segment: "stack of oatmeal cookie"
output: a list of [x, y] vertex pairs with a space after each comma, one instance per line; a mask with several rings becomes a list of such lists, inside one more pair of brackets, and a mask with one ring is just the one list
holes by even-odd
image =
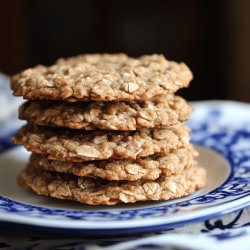
[[28, 187], [38, 194], [63, 199], [73, 200], [83, 203], [95, 205], [102, 204], [113, 205], [119, 203], [132, 203], [137, 201], [160, 200], [167, 200], [184, 196], [190, 194], [203, 187], [206, 181], [205, 171], [197, 165], [195, 158], [197, 153], [189, 141], [189, 128], [182, 123], [188, 119], [192, 109], [183, 98], [172, 94], [182, 87], [187, 87], [192, 79], [192, 73], [184, 63], [178, 63], [166, 60], [163, 55], [154, 55], [131, 58], [124, 54], [94, 54], [92, 55], [82, 55], [66, 59], [59, 59], [54, 65], [47, 67], [40, 65], [22, 72], [12, 78], [11, 86], [15, 95], [29, 100], [19, 108], [19, 118], [27, 120], [28, 124], [21, 128], [14, 138], [14, 142], [23, 145], [27, 150], [32, 152], [27, 168], [18, 176], [18, 182], [21, 187]]

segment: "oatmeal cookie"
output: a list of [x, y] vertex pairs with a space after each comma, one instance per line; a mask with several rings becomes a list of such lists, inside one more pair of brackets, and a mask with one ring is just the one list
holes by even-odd
[[114, 205], [118, 203], [133, 203], [139, 201], [145, 201], [154, 200], [152, 201], [168, 200], [182, 197], [190, 194], [204, 187], [206, 183], [206, 173], [204, 169], [195, 165], [184, 170], [181, 174], [161, 177], [154, 181], [150, 180], [124, 181], [109, 181], [101, 179], [94, 179], [83, 177], [79, 177], [68, 174], [62, 174], [46, 171], [36, 168], [30, 166], [21, 172], [17, 179], [18, 183], [21, 187], [32, 189], [35, 193], [60, 199], [71, 200], [86, 204], [97, 205], [103, 204], [108, 205]]
[[95, 131], [81, 131], [77, 130], [53, 128], [27, 125], [23, 126], [13, 138], [13, 141], [18, 144], [22, 144], [27, 150], [35, 153], [44, 154], [50, 159], [57, 160], [63, 160], [77, 162], [95, 160], [100, 160], [112, 158], [121, 159], [125, 158], [130, 159], [135, 159], [138, 157], [143, 157], [157, 153], [169, 152], [176, 148], [183, 147], [189, 144], [189, 136], [188, 134], [189, 128], [181, 123], [180, 125], [164, 129], [144, 129], [136, 131], [107, 131], [103, 130]]
[[149, 100], [156, 96], [161, 96], [176, 92], [179, 88], [187, 87], [192, 79], [192, 74], [189, 68], [183, 63], [178, 63], [166, 60], [164, 56], [155, 54], [142, 56], [138, 58], [131, 58], [124, 54], [87, 54], [65, 59], [60, 59], [54, 65], [47, 67], [40, 65], [26, 70], [12, 77], [11, 82], [11, 86], [14, 95], [23, 97], [30, 100], [38, 99], [65, 100], [70, 102], [79, 101], [87, 101], [91, 100], [98, 101], [117, 101], [140, 100]]
[[73, 103], [49, 101], [32, 101], [24, 103], [19, 109], [19, 118], [26, 120], [30, 123], [43, 126], [66, 127], [73, 129], [77, 129], [94, 130], [98, 129], [115, 130], [135, 130], [141, 128], [150, 128], [165, 127], [175, 125], [188, 119], [190, 114], [193, 110], [191, 106], [187, 104], [185, 100], [177, 96], [170, 95], [162, 97], [157, 97], [152, 100], [139, 102], [135, 101], [125, 102], [81, 102]]
[[84, 162], [80, 162], [76, 163], [67, 161], [61, 161], [49, 160], [43, 155], [34, 153], [31, 155], [29, 165], [45, 170], [58, 172], [69, 173], [74, 175], [83, 177], [100, 178], [111, 180], [124, 180], [133, 181], [141, 179], [146, 180], [153, 180], [157, 179], [161, 176], [169, 176], [181, 173], [184, 169], [194, 165], [194, 157], [198, 155], [197, 151], [195, 151], [193, 147], [189, 146], [185, 148], [180, 148], [166, 154], [157, 154], [149, 156], [145, 158], [141, 158], [134, 160], [118, 160], [112, 159], [108, 160]]

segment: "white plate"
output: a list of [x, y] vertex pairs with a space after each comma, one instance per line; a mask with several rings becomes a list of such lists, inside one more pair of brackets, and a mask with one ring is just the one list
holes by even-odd
[[[26, 191], [17, 187], [15, 179], [18, 173], [25, 165], [29, 154], [23, 149], [18, 147], [3, 152], [0, 156], [0, 222], [5, 223], [15, 223], [23, 227], [28, 226], [58, 232], [85, 232], [89, 234], [124, 234], [149, 232], [176, 227], [188, 223], [207, 219], [221, 215], [249, 205], [250, 183], [250, 131], [236, 125], [239, 123], [230, 122], [230, 128], [226, 117], [228, 112], [232, 112], [232, 107], [226, 106], [218, 106], [218, 103], [207, 103], [197, 105], [197, 111], [192, 117], [189, 125], [193, 128], [192, 139], [197, 144], [204, 145], [197, 148], [200, 152], [199, 163], [208, 170], [208, 185], [203, 189], [185, 198], [164, 202], [149, 202], [121, 205], [113, 207], [107, 206], [96, 207], [84, 205], [73, 202], [67, 202], [45, 197], [38, 196], [30, 191]], [[8, 146], [7, 139], [2, 138], [1, 142]], [[245, 107], [241, 107], [237, 114], [242, 114]], [[246, 119], [243, 125], [250, 121]]]

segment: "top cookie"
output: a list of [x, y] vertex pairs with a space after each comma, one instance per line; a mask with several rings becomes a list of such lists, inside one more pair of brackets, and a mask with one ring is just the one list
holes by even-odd
[[87, 101], [91, 100], [100, 101], [109, 101], [148, 100], [156, 96], [160, 96], [176, 92], [179, 88], [187, 87], [192, 79], [192, 74], [189, 68], [183, 63], [178, 63], [166, 60], [164, 56], [155, 54], [142, 56], [138, 58], [131, 58], [124, 54], [88, 54], [64, 59], [59, 59], [54, 65], [47, 67], [40, 65], [26, 70], [12, 77], [11, 86], [15, 96], [22, 96], [26, 99], [32, 100], [37, 99], [63, 100], [71, 102], [78, 101]]

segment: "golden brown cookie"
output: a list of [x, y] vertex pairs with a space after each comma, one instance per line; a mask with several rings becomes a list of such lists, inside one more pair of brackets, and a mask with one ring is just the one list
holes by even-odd
[[48, 160], [44, 155], [34, 153], [31, 155], [29, 165], [40, 169], [57, 172], [70, 173], [74, 175], [83, 177], [100, 178], [111, 180], [125, 180], [132, 181], [141, 179], [146, 180], [153, 180], [157, 179], [161, 176], [169, 176], [181, 173], [184, 169], [194, 165], [194, 157], [199, 154], [190, 145], [189, 147], [176, 149], [169, 153], [165, 154], [157, 154], [149, 156], [145, 158], [141, 158], [134, 160], [116, 160], [114, 159], [98, 161], [82, 162], [74, 163], [76, 162]]
[[167, 177], [161, 177], [154, 181], [150, 180], [124, 181], [108, 181], [101, 179], [94, 179], [83, 177], [79, 177], [68, 174], [61, 174], [42, 170], [37, 168], [29, 167], [22, 171], [18, 178], [18, 184], [22, 187], [27, 188], [31, 188], [35, 193], [60, 199], [71, 200], [93, 205], [98, 205], [102, 204], [109, 205], [114, 205], [118, 203], [133, 203], [139, 201], [147, 201], [151, 200], [156, 201], [173, 199], [182, 197], [190, 194], [204, 187], [206, 183], [206, 173], [204, 169], [196, 166], [186, 169], [180, 174]]
[[190, 114], [193, 110], [191, 106], [187, 104], [185, 100], [177, 96], [170, 95], [163, 97], [156, 97], [152, 100], [138, 102], [134, 101], [126, 102], [81, 102], [73, 103], [49, 101], [33, 101], [24, 103], [19, 110], [19, 118], [27, 121], [32, 124], [57, 127], [67, 127], [73, 129], [77, 129], [94, 130], [98, 129], [115, 130], [135, 130], [141, 128], [150, 128], [165, 127], [175, 125], [188, 119]]
[[135, 159], [139, 157], [143, 157], [157, 153], [169, 152], [174, 149], [188, 145], [190, 139], [188, 134], [189, 128], [182, 124], [171, 128], [161, 129], [144, 129], [137, 131], [106, 131], [102, 130], [96, 131], [83, 131], [66, 129], [52, 128], [26, 125], [20, 129], [16, 136], [14, 136], [13, 141], [18, 144], [22, 144], [27, 150], [35, 153], [44, 154], [50, 159], [57, 160], [64, 160], [76, 162], [95, 160], [100, 160], [112, 158], [121, 159]]
[[11, 85], [14, 95], [23, 97], [31, 100], [38, 99], [65, 100], [70, 102], [75, 101], [87, 101], [91, 100], [100, 101], [110, 101], [149, 100], [156, 96], [161, 96], [176, 92], [179, 88], [187, 87], [192, 79], [192, 74], [189, 68], [183, 63], [178, 63], [166, 60], [163, 55], [148, 55], [137, 58], [131, 58], [124, 54], [89, 54], [58, 60], [56, 64], [49, 67], [39, 65], [33, 68], [28, 69], [12, 77]]

